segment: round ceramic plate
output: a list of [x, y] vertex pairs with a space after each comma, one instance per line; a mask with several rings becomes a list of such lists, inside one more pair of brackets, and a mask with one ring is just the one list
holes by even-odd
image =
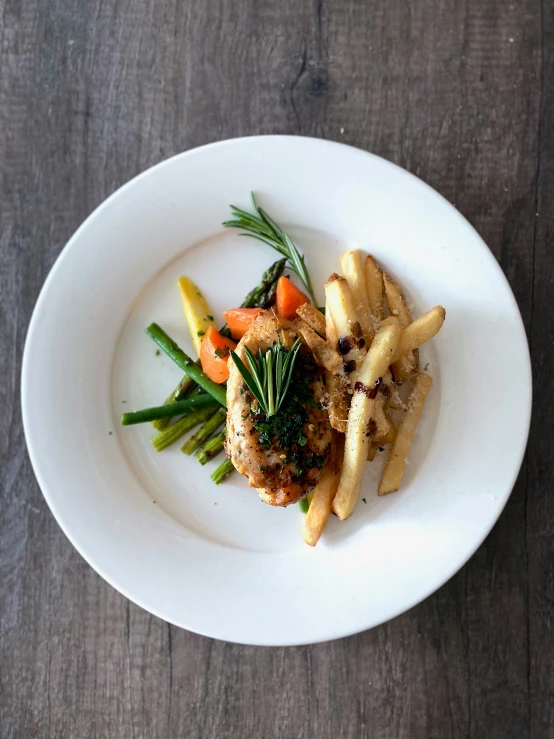
[[[390, 619], [428, 596], [462, 566], [486, 537], [508, 499], [523, 458], [530, 418], [531, 378], [527, 343], [518, 308], [501, 270], [480, 237], [456, 210], [422, 181], [376, 156], [340, 144], [296, 137], [254, 137], [227, 141], [190, 151], [152, 168], [116, 192], [86, 220], [67, 245], [46, 281], [31, 321], [23, 363], [22, 394], [25, 431], [33, 467], [50, 508], [73, 545], [106, 580], [134, 602], [171, 623], [212, 637], [249, 644], [282, 645], [315, 642], [352, 634]], [[237, 306], [276, 255], [270, 248], [222, 228], [230, 203], [249, 208], [252, 189], [268, 212], [289, 231], [303, 252], [320, 301], [327, 276], [339, 268], [339, 253], [353, 246], [372, 253], [403, 285], [416, 315], [439, 303], [447, 308], [447, 320], [439, 336], [422, 351], [422, 362], [435, 379], [413, 446], [401, 491], [379, 499], [375, 487], [382, 460], [367, 466], [361, 500], [350, 520], [342, 523], [333, 516], [316, 548], [306, 547], [301, 538], [303, 515], [297, 506], [271, 509], [237, 473], [218, 487], [209, 478], [222, 457], [205, 467], [181, 453], [178, 444], [157, 455], [150, 446], [151, 425], [120, 427], [121, 412], [161, 403], [182, 374], [143, 332], [148, 323], [156, 320], [188, 353], [193, 353], [182, 313], [176, 278], [185, 273], [200, 286], [219, 320], [225, 308]]]

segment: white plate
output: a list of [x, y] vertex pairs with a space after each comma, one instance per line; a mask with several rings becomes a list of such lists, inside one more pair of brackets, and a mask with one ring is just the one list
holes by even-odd
[[[149, 170], [116, 192], [87, 219], [65, 248], [45, 283], [31, 322], [23, 362], [22, 395], [25, 432], [34, 469], [50, 508], [73, 545], [106, 580], [136, 603], [172, 623], [212, 637], [249, 644], [282, 645], [315, 642], [354, 633], [390, 619], [428, 596], [464, 564], [494, 525], [513, 487], [524, 453], [530, 417], [531, 379], [527, 342], [517, 305], [501, 270], [480, 237], [453, 207], [420, 180], [378, 157], [336, 143], [295, 137], [255, 137], [228, 141], [187, 152]], [[401, 491], [380, 500], [375, 493], [375, 471], [368, 466], [361, 502], [347, 523], [333, 518], [315, 550], [301, 540], [302, 515], [297, 506], [281, 510], [264, 505], [238, 474], [218, 488], [208, 478], [216, 463], [204, 468], [180, 453], [178, 445], [158, 455], [150, 447], [151, 426], [119, 427], [120, 412], [160, 403], [182, 374], [142, 332], [155, 319], [191, 354], [175, 279], [184, 272], [198, 282], [216, 313], [239, 302], [277, 255], [270, 249], [220, 228], [232, 203], [249, 207], [249, 191], [254, 189], [269, 212], [292, 233], [303, 251], [321, 301], [325, 278], [337, 268], [340, 251], [355, 246], [372, 252], [403, 284], [418, 314], [440, 302], [447, 308], [447, 321], [439, 337], [421, 353], [435, 379]]]

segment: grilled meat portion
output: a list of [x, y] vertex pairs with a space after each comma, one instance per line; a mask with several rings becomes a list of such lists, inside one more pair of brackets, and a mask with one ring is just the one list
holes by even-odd
[[[257, 488], [261, 498], [270, 505], [284, 506], [298, 501], [315, 486], [328, 455], [331, 441], [331, 430], [327, 412], [321, 405], [325, 391], [322, 369], [317, 366], [309, 349], [303, 345], [300, 350], [295, 365], [293, 377], [282, 406], [276, 415], [268, 418], [260, 410], [257, 403], [231, 358], [229, 364], [230, 374], [227, 386], [227, 433], [226, 450], [236, 469], [249, 479], [249, 485]], [[236, 351], [245, 363], [244, 344], [256, 355], [259, 349], [266, 350], [280, 340], [285, 348], [290, 348], [298, 336], [289, 322], [281, 320], [271, 313], [258, 317], [240, 342]]]

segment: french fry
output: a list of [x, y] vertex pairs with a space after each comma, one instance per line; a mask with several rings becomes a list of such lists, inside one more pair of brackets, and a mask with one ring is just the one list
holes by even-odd
[[387, 273], [383, 271], [383, 279], [386, 297], [390, 313], [398, 318], [402, 327], [405, 328], [412, 320], [411, 313], [405, 297], [399, 284]]
[[318, 482], [312, 494], [310, 506], [305, 518], [302, 534], [304, 541], [311, 546], [316, 545], [326, 525], [331, 511], [332, 503], [338, 485], [344, 445], [344, 435], [334, 432], [333, 437], [333, 445], [330, 457], [322, 471]]
[[367, 457], [367, 461], [369, 462], [373, 461], [377, 453], [378, 449], [378, 444], [375, 442], [371, 442], [368, 446]]
[[388, 401], [389, 408], [396, 410], [400, 410], [404, 408], [404, 404], [392, 377], [390, 370], [383, 376], [383, 383], [388, 387], [389, 391], [389, 403]]
[[396, 436], [396, 429], [387, 413], [386, 416], [389, 422], [389, 428], [386, 435], [381, 438], [371, 442], [368, 447], [367, 459], [369, 462], [373, 461], [378, 451], [383, 451], [384, 445], [394, 443]]
[[369, 306], [374, 326], [377, 326], [382, 319], [383, 315], [383, 275], [381, 270], [375, 259], [370, 254], [366, 259], [365, 267], [366, 279], [366, 289]]
[[435, 336], [440, 330], [445, 320], [446, 312], [444, 308], [440, 305], [433, 308], [406, 327], [404, 331], [394, 359], [395, 362], [408, 353], [418, 348]]
[[387, 432], [384, 436], [379, 439], [379, 444], [382, 445], [393, 443], [396, 439], [397, 431], [388, 412], [385, 412], [385, 418], [388, 424], [388, 428]]
[[383, 389], [381, 384], [377, 393], [375, 400], [373, 419], [375, 422], [375, 440], [380, 442], [383, 437], [386, 437], [389, 431], [389, 423], [386, 417], [385, 412], [386, 395], [382, 391]]
[[381, 320], [379, 325], [382, 327], [383, 326], [389, 325], [390, 323], [394, 323], [398, 321], [398, 317], [393, 315], [391, 315]]
[[[376, 395], [372, 420], [367, 428], [370, 431], [371, 443], [377, 447], [394, 442], [396, 435], [396, 429], [388, 412], [389, 388], [382, 382]], [[370, 453], [368, 450], [368, 459], [370, 459]]]
[[318, 334], [322, 337], [326, 339], [326, 318], [319, 310], [309, 303], [305, 303], [297, 308], [297, 315], [301, 318]]
[[[338, 375], [334, 375], [326, 370], [326, 387], [330, 398], [329, 411], [329, 417], [331, 426], [343, 435], [346, 431], [350, 397], [348, 393], [349, 386], [349, 382], [346, 376]], [[338, 339], [332, 317], [330, 312], [327, 308], [325, 316], [327, 344], [334, 349], [338, 346]]]
[[366, 284], [366, 276], [361, 253], [359, 250], [352, 250], [342, 254], [340, 259], [343, 276], [347, 281], [350, 288], [356, 311], [367, 347], [369, 347], [375, 333], [368, 298]]
[[[399, 285], [391, 276], [384, 272], [383, 277], [385, 292], [391, 316], [395, 316], [399, 319], [401, 327], [405, 330], [412, 322], [411, 313], [404, 295]], [[402, 384], [418, 370], [418, 357], [412, 352], [408, 353], [404, 353], [398, 360], [393, 363], [392, 369], [395, 380], [398, 384]]]
[[334, 375], [338, 373], [341, 368], [343, 363], [340, 354], [334, 349], [329, 346], [326, 341], [319, 336], [301, 317], [293, 320], [292, 325], [296, 331], [300, 334], [312, 352], [318, 363]]
[[338, 339], [338, 346], [339, 352], [343, 357], [346, 371], [353, 386], [357, 378], [358, 371], [362, 364], [367, 353], [367, 349], [349, 285], [346, 279], [334, 273], [325, 287], [326, 301], [326, 311], [330, 312]]
[[378, 490], [378, 495], [384, 495], [395, 492], [399, 489], [406, 467], [408, 454], [410, 449], [414, 433], [432, 383], [432, 377], [420, 372], [414, 379], [412, 390], [407, 403], [407, 408], [397, 430], [396, 439], [388, 457]]
[[345, 441], [345, 447], [342, 471], [338, 489], [333, 504], [333, 511], [343, 521], [351, 515], [359, 497], [370, 440], [372, 415], [374, 410], [377, 382], [386, 372], [400, 340], [402, 330], [399, 323], [389, 322], [389, 324], [379, 329], [376, 334], [362, 366], [356, 383], [349, 413]]

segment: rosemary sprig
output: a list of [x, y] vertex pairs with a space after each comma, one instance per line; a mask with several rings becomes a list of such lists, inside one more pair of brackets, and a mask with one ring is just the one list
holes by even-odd
[[305, 258], [299, 251], [287, 233], [276, 224], [270, 216], [257, 204], [254, 193], [251, 193], [253, 205], [256, 215], [251, 214], [231, 204], [232, 219], [222, 223], [224, 227], [243, 229], [241, 235], [261, 241], [274, 249], [287, 258], [287, 265], [299, 278], [307, 289], [314, 305], [317, 304], [310, 276], [305, 265]]
[[248, 387], [256, 398], [262, 411], [269, 417], [274, 415], [279, 411], [288, 390], [297, 356], [301, 345], [299, 337], [294, 343], [290, 350], [285, 349], [280, 340], [275, 345], [264, 352], [260, 349], [256, 358], [248, 347], [244, 346], [245, 355], [250, 369], [249, 370], [233, 349], [230, 353], [234, 362]]

